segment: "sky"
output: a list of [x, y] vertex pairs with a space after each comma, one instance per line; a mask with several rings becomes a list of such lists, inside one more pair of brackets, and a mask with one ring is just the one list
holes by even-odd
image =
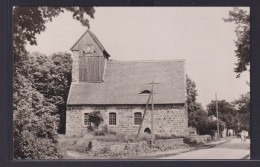
[[[233, 9], [229, 7], [95, 7], [94, 19], [90, 19], [90, 30], [97, 36], [113, 60], [164, 60], [185, 59], [186, 63], [186, 73], [196, 82], [196, 86], [198, 93], [197, 101], [203, 104], [203, 108], [214, 99], [216, 92], [219, 100], [224, 99], [230, 102], [239, 98], [241, 94], [248, 92], [250, 88], [246, 82], [250, 81], [249, 76], [249, 72], [243, 72], [240, 78], [236, 78], [236, 74], [234, 70], [237, 59], [234, 51], [236, 48], [234, 42], [237, 38], [234, 32], [236, 26], [232, 23], [225, 23], [222, 18], [228, 18], [228, 12]], [[72, 13], [66, 12], [46, 24], [46, 30], [37, 36], [38, 46], [33, 46], [27, 45], [27, 50], [31, 52], [37, 51], [49, 55], [56, 52], [68, 52], [73, 53], [69, 50], [87, 29], [87, 27], [83, 27], [80, 23], [72, 18]], [[249, 11], [249, 7], [244, 9]]]

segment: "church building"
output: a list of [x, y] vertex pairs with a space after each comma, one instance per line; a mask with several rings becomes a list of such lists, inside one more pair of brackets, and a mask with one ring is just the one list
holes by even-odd
[[[95, 111], [99, 111], [102, 114], [103, 120], [99, 127], [101, 130], [105, 126], [109, 129], [119, 133], [131, 134], [136, 135], [140, 126], [142, 118], [148, 98], [151, 92], [152, 82], [157, 83], [153, 85], [153, 102], [154, 106], [153, 117], [154, 124], [153, 129], [155, 135], [165, 135], [188, 136], [188, 119], [186, 105], [186, 85], [185, 60], [140, 61], [123, 61], [109, 60], [114, 55], [110, 55], [95, 35], [88, 29], [71, 48], [73, 61], [72, 68], [72, 81], [67, 102], [66, 121], [66, 135], [88, 133], [88, 128], [90, 124], [89, 118], [89, 114]], [[151, 100], [141, 127], [141, 133], [151, 133]]]

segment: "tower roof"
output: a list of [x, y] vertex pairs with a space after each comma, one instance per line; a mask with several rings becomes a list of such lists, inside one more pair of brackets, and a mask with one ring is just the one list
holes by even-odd
[[71, 51], [75, 51], [79, 50], [78, 46], [77, 45], [84, 37], [86, 34], [89, 34], [100, 48], [103, 52], [105, 52], [108, 57], [110, 57], [110, 56], [104, 47], [98, 39], [94, 34], [95, 33], [91, 32], [88, 28], [86, 31], [76, 42], [70, 49]]

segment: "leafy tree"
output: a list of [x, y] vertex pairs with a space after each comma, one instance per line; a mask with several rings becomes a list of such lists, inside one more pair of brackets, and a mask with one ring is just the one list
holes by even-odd
[[25, 44], [26, 45], [28, 41], [30, 45], [37, 45], [36, 35], [42, 33], [46, 28], [45, 24], [50, 21], [51, 21], [61, 13], [64, 13], [64, 11], [68, 11], [73, 13], [72, 15], [74, 19], [78, 20], [83, 26], [89, 27], [89, 20], [87, 16], [94, 18], [95, 11], [93, 7], [14, 7], [13, 12], [13, 27], [12, 25], [13, 33], [13, 45], [14, 63], [18, 62], [23, 59], [27, 52], [25, 48]]
[[[59, 79], [63, 78], [60, 76], [55, 76], [55, 73], [48, 73], [48, 70], [59, 70], [59, 67], [55, 67], [46, 57], [39, 55], [35, 58], [32, 58], [25, 49], [26, 44], [37, 45], [36, 35], [44, 31], [46, 28], [45, 24], [65, 11], [69, 11], [73, 13], [73, 18], [81, 22], [82, 25], [89, 27], [89, 22], [87, 16], [94, 18], [94, 13], [95, 11], [93, 7], [13, 7], [13, 20], [12, 24], [13, 36], [14, 75], [14, 91], [13, 95], [14, 99], [14, 157], [20, 159], [47, 159], [56, 158], [60, 156], [57, 149], [57, 138], [58, 114], [57, 105], [61, 105], [64, 101], [62, 92], [56, 93], [57, 89], [52, 89]], [[61, 96], [53, 96], [49, 98], [50, 94], [61, 94]], [[53, 60], [58, 64], [55, 57]], [[51, 82], [46, 80], [51, 78]], [[45, 68], [45, 69], [41, 68], [40, 65]], [[37, 63], [39, 66], [35, 66]], [[64, 83], [65, 86], [68, 83]], [[53, 91], [51, 93], [47, 91]]]
[[65, 133], [66, 121], [66, 104], [72, 79], [72, 59], [70, 54], [64, 53], [56, 53], [52, 55], [51, 56], [51, 61], [52, 59], [53, 67], [52, 72], [54, 73], [53, 78], [52, 90], [53, 92], [54, 97], [55, 97], [59, 96], [61, 99], [61, 103], [57, 104], [58, 110], [58, 112], [60, 116], [60, 127], [58, 132], [61, 133]]
[[233, 103], [236, 109], [238, 116], [238, 131], [245, 130], [249, 131], [250, 133], [250, 94], [248, 91], [248, 93], [241, 95], [239, 99], [234, 101]]
[[189, 113], [200, 110], [201, 108], [202, 110], [202, 107], [200, 103], [196, 102], [197, 99], [196, 98], [198, 95], [196, 88], [196, 84], [194, 80], [193, 82], [187, 74], [186, 77], [186, 85], [187, 97], [187, 101], [186, 99], [188, 113]]
[[241, 76], [240, 75], [243, 71], [247, 71], [248, 68], [250, 64], [250, 14], [246, 11], [242, 9], [240, 9], [236, 7], [237, 8], [233, 8], [233, 10], [229, 12], [229, 18], [225, 18], [224, 21], [227, 22], [233, 22], [237, 25], [235, 31], [237, 38], [238, 39], [234, 42], [237, 48], [235, 51], [237, 59], [238, 57], [238, 62], [235, 64], [236, 66], [234, 70], [237, 74], [238, 72], [237, 78]]
[[59, 158], [60, 156], [57, 150], [57, 143], [58, 145], [57, 137], [58, 137], [56, 132], [58, 127], [57, 122], [58, 119], [56, 113], [57, 111], [55, 105], [52, 104], [46, 101], [42, 94], [41, 94], [32, 87], [30, 82], [23, 76], [14, 78], [14, 94], [13, 98], [14, 102], [14, 130], [14, 159], [48, 159]]
[[59, 133], [65, 133], [66, 111], [66, 103], [71, 82], [72, 60], [70, 54], [60, 53], [55, 53], [48, 57], [45, 55], [38, 52], [33, 52], [35, 53], [30, 54], [30, 72], [32, 75], [32, 79], [31, 81], [34, 88], [42, 94], [43, 94], [47, 101], [55, 105], [58, 109], [58, 115], [60, 116], [59, 123], [60, 121], [59, 128]]
[[[197, 131], [200, 135], [204, 135], [208, 134], [209, 135], [214, 136], [214, 135], [217, 130], [217, 124], [216, 120], [210, 119], [208, 116], [207, 112], [206, 112], [203, 110], [199, 110], [194, 112], [193, 112], [189, 114], [189, 126], [191, 126], [196, 127]], [[219, 120], [219, 126], [220, 132], [223, 131], [224, 127], [225, 127], [225, 123], [223, 121]]]
[[186, 76], [186, 82], [187, 100], [186, 100], [188, 115], [188, 125], [191, 126], [195, 127], [199, 133], [200, 134], [205, 134], [207, 130], [206, 129], [208, 122], [208, 116], [206, 112], [204, 110], [200, 103], [196, 102], [197, 99], [196, 98], [198, 95], [196, 88], [196, 84], [195, 81], [191, 80], [191, 79], [187, 74]]
[[206, 130], [209, 128], [207, 128], [209, 121], [209, 120], [208, 116], [206, 112], [202, 110], [197, 110], [199, 111], [195, 111], [188, 114], [188, 125], [196, 128], [197, 132], [202, 135], [207, 134], [208, 131]]
[[[217, 120], [209, 119], [209, 121], [206, 127], [207, 130], [206, 131], [207, 133], [205, 134], [208, 134], [212, 136], [214, 136], [217, 131]], [[224, 122], [221, 120], [219, 120], [218, 122], [219, 124], [219, 128], [220, 136], [221, 138], [221, 135], [226, 125], [225, 122]]]
[[[236, 129], [237, 125], [236, 123], [236, 119], [237, 115], [236, 112], [233, 107], [230, 103], [224, 100], [218, 100], [218, 113], [219, 119], [225, 122], [227, 130], [232, 129]], [[216, 101], [212, 100], [207, 106], [208, 115], [211, 116], [217, 116], [216, 111]]]

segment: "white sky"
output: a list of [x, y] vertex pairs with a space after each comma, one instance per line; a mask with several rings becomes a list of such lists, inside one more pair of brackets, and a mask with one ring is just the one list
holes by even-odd
[[[120, 60], [159, 60], [182, 59], [186, 59], [186, 73], [197, 83], [198, 97], [198, 102], [202, 103], [204, 107], [215, 98], [215, 91], [218, 95], [218, 99], [225, 99], [229, 101], [239, 98], [240, 95], [249, 91], [249, 87], [246, 83], [249, 79], [249, 72], [243, 72], [240, 78], [236, 78], [236, 73], [233, 72], [236, 60], [234, 39], [236, 41], [236, 36], [234, 32], [236, 26], [232, 23], [225, 23], [222, 18], [228, 18], [228, 11], [233, 8], [221, 7], [158, 7], [154, 8], [150, 7], [96, 7], [95, 18], [90, 20], [91, 31], [96, 35], [111, 56], [111, 59]], [[37, 36], [38, 46], [26, 46], [30, 52], [37, 51], [49, 55], [55, 52], [64, 51], [70, 52], [70, 48], [87, 29], [81, 25], [78, 21], [72, 19], [72, 14], [68, 12], [61, 15], [48, 24], [45, 32]], [[250, 8], [243, 8], [249, 10]]]

